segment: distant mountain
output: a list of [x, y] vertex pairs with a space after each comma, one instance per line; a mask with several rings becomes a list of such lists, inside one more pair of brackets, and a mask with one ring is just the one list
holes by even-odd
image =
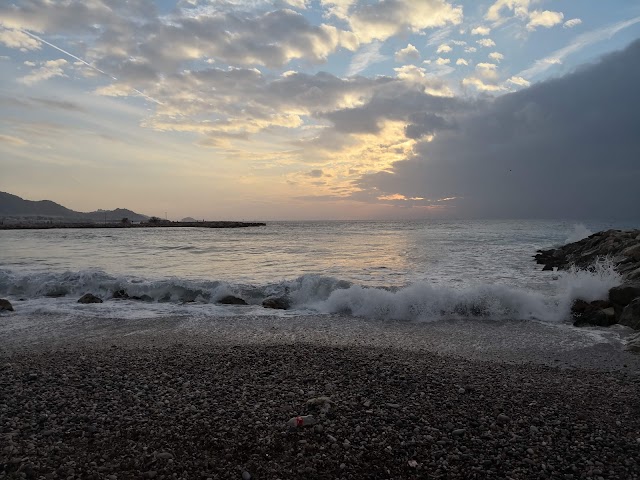
[[191, 217], [185, 217], [180, 220], [180, 222], [184, 222], [191, 223], [197, 222], [197, 220]]
[[56, 219], [78, 221], [94, 221], [98, 222], [111, 221], [119, 221], [126, 217], [131, 221], [137, 222], [146, 220], [150, 217], [126, 209], [104, 210], [100, 210], [93, 212], [79, 212], [71, 210], [61, 205], [49, 200], [36, 201], [26, 200], [18, 196], [3, 192], [0, 192], [0, 217], [21, 218]]

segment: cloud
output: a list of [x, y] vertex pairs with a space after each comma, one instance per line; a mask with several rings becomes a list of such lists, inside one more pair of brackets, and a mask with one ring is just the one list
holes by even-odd
[[367, 43], [374, 40], [383, 41], [398, 34], [418, 33], [429, 28], [443, 27], [450, 24], [457, 25], [462, 22], [463, 14], [462, 7], [452, 5], [446, 0], [382, 0], [378, 2], [362, 4], [351, 10], [348, 19], [352, 30], [361, 42]]
[[339, 48], [358, 49], [358, 41], [354, 34], [327, 24], [313, 25], [301, 13], [285, 8], [263, 12], [230, 12], [214, 8], [177, 9], [168, 15], [160, 17], [153, 1], [147, 0], [136, 2], [87, 2], [76, 0], [53, 2], [46, 0], [32, 0], [27, 4], [0, 6], [0, 17], [4, 26], [18, 30], [69, 35], [80, 34], [93, 36], [94, 41], [87, 49], [88, 61], [95, 60], [98, 67], [120, 78], [123, 72], [136, 72], [145, 81], [154, 81], [153, 74], [171, 73], [184, 64], [195, 61], [213, 59], [234, 65], [264, 65], [270, 67], [280, 67], [293, 60], [303, 58], [310, 63], [322, 63]]
[[566, 46], [553, 52], [548, 56], [538, 60], [530, 67], [515, 75], [530, 80], [543, 73], [552, 66], [557, 64], [561, 64], [567, 56], [571, 55], [593, 44], [613, 37], [616, 33], [640, 22], [640, 15], [631, 19], [614, 23], [598, 29], [588, 32], [579, 35]]
[[523, 87], [529, 87], [531, 83], [522, 77], [517, 76], [513, 76], [507, 80], [509, 82], [515, 85]]
[[504, 89], [500, 86], [493, 83], [485, 83], [485, 81], [477, 77], [472, 76], [472, 77], [463, 78], [462, 83], [463, 86], [472, 86], [477, 90], [483, 92], [498, 92]]
[[0, 134], [0, 143], [3, 143], [8, 144], [14, 146], [21, 147], [29, 144], [28, 143], [28, 142], [21, 138], [9, 135]]
[[563, 27], [566, 28], [573, 28], [583, 23], [581, 19], [577, 18], [573, 18], [564, 22]]
[[408, 44], [405, 48], [398, 50], [395, 54], [395, 58], [396, 62], [404, 63], [407, 62], [414, 62], [420, 60], [420, 54], [417, 48], [413, 44]]
[[436, 53], [448, 53], [452, 51], [452, 47], [446, 44], [441, 44], [437, 49]]
[[464, 49], [465, 53], [474, 53], [478, 50], [476, 49], [478, 48], [469, 46]]
[[32, 85], [41, 81], [60, 76], [66, 76], [63, 69], [68, 63], [65, 59], [58, 59], [42, 62], [40, 63], [40, 67], [36, 69], [26, 76], [19, 78], [19, 81], [27, 85]]
[[632, 95], [640, 81], [640, 41], [636, 41], [623, 51], [607, 55], [599, 63], [583, 67], [573, 73], [477, 104], [473, 114], [455, 115], [456, 129], [439, 130], [433, 140], [419, 142], [414, 149], [414, 155], [396, 163], [386, 171], [363, 175], [356, 183], [361, 190], [360, 197], [375, 193], [376, 197], [398, 195], [408, 198], [437, 198], [460, 197], [450, 203], [455, 214], [464, 217], [612, 219], [637, 218], [640, 201], [640, 172], [637, 166], [637, 153], [640, 149], [637, 126], [640, 122], [640, 96]]
[[383, 43], [375, 41], [367, 45], [364, 45], [353, 57], [347, 72], [347, 76], [352, 76], [360, 73], [373, 64], [385, 61], [388, 57], [380, 53], [380, 49]]
[[438, 57], [438, 59], [434, 62], [438, 65], [446, 65], [450, 63], [450, 59], [446, 58]]
[[491, 28], [487, 27], [479, 26], [477, 27], [472, 29], [471, 32], [472, 35], [478, 35], [485, 36], [490, 34], [491, 30]]
[[475, 42], [483, 47], [492, 47], [496, 46], [495, 42], [491, 39], [480, 39]]
[[558, 24], [562, 23], [564, 17], [563, 13], [545, 10], [546, 11], [534, 10], [529, 13], [529, 21], [527, 24], [527, 29], [530, 31], [534, 31], [538, 27], [550, 28]]
[[19, 30], [2, 28], [0, 25], [0, 43], [9, 48], [13, 48], [23, 50], [35, 50], [40, 48], [40, 42]]
[[482, 78], [494, 80], [497, 79], [497, 65], [483, 62], [476, 65], [476, 71]]
[[527, 17], [530, 0], [496, 0], [489, 8], [485, 16], [486, 19], [494, 22], [498, 22], [503, 19], [502, 12], [504, 10], [512, 11], [516, 17]]
[[322, 169], [316, 169], [309, 171], [306, 175], [312, 178], [320, 178], [324, 176], [324, 173]]
[[467, 66], [469, 65], [468, 61], [462, 58], [458, 58], [456, 61], [456, 65], [463, 65]]
[[498, 62], [504, 59], [504, 55], [498, 52], [493, 52], [488, 55], [490, 59], [491, 59]]

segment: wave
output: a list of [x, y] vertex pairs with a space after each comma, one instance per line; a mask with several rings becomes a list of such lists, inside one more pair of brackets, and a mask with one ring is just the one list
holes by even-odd
[[[308, 274], [294, 279], [263, 285], [235, 284], [222, 281], [179, 279], [181, 278], [149, 279], [130, 276], [113, 276], [96, 269], [58, 273], [45, 272], [27, 273], [0, 269], [0, 295], [25, 300], [52, 297], [78, 298], [85, 293], [92, 293], [104, 299], [111, 299], [116, 291], [124, 290], [132, 298], [143, 298], [155, 303], [176, 303], [188, 305], [214, 305], [225, 296], [231, 295], [243, 298], [249, 305], [260, 306], [265, 298], [287, 296], [294, 312], [306, 313], [313, 312], [327, 314], [337, 313], [384, 320], [427, 321], [450, 319], [538, 320], [556, 322], [569, 318], [570, 305], [577, 297], [588, 301], [606, 298], [609, 289], [620, 283], [620, 276], [615, 272], [612, 262], [604, 260], [587, 270], [574, 269], [554, 274], [554, 293], [550, 295], [535, 291], [496, 284], [482, 284], [465, 288], [453, 288], [422, 281], [403, 287], [366, 287], [332, 277]], [[130, 302], [132, 308], [145, 308], [144, 302]]]
[[588, 229], [584, 224], [574, 224], [573, 229], [565, 240], [564, 244], [577, 242], [590, 236], [594, 233]]

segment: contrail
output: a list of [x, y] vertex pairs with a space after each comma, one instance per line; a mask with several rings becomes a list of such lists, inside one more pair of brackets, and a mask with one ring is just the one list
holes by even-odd
[[[80, 62], [94, 70], [112, 79], [113, 80], [118, 81], [118, 78], [100, 69], [77, 56], [45, 40], [38, 36], [27, 31], [23, 29], [18, 29], [23, 33], [49, 46], [74, 59]], [[160, 105], [164, 105], [163, 103], [156, 99], [133, 87], [131, 89], [145, 98], [154, 102]]]

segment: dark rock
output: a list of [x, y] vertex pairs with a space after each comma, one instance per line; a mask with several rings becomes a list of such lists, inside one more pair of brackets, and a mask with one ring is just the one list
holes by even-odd
[[289, 299], [285, 297], [274, 297], [265, 299], [262, 303], [263, 308], [280, 309], [286, 310], [290, 308], [291, 305]]
[[112, 298], [117, 299], [129, 299], [129, 296], [125, 289], [119, 289], [121, 290], [114, 291], [113, 294]]
[[244, 299], [230, 295], [228, 295], [224, 297], [220, 299], [219, 299], [217, 303], [221, 304], [232, 305], [248, 305], [246, 301]]
[[588, 307], [581, 313], [574, 313], [574, 326], [580, 327], [581, 326], [610, 326], [616, 323], [615, 311], [612, 307], [606, 308], [600, 308], [587, 303]]
[[611, 288], [609, 291], [609, 299], [611, 303], [617, 306], [623, 307], [629, 304], [634, 299], [640, 296], [640, 283], [635, 282], [633, 283], [626, 283], [616, 287]]
[[87, 293], [80, 298], [77, 303], [87, 304], [94, 303], [103, 303], [102, 299], [90, 293]]
[[640, 330], [640, 296], [629, 303], [623, 310], [619, 318], [619, 323], [630, 327], [637, 330]]
[[140, 296], [130, 296], [129, 299], [134, 300], [148, 302], [152, 302], [153, 300], [153, 298], [151, 296], [144, 294]]
[[46, 297], [55, 298], [63, 297], [67, 295], [68, 294], [68, 290], [62, 287], [56, 287], [46, 293], [45, 294]]
[[7, 300], [5, 299], [0, 299], [0, 311], [14, 311], [12, 304]]

